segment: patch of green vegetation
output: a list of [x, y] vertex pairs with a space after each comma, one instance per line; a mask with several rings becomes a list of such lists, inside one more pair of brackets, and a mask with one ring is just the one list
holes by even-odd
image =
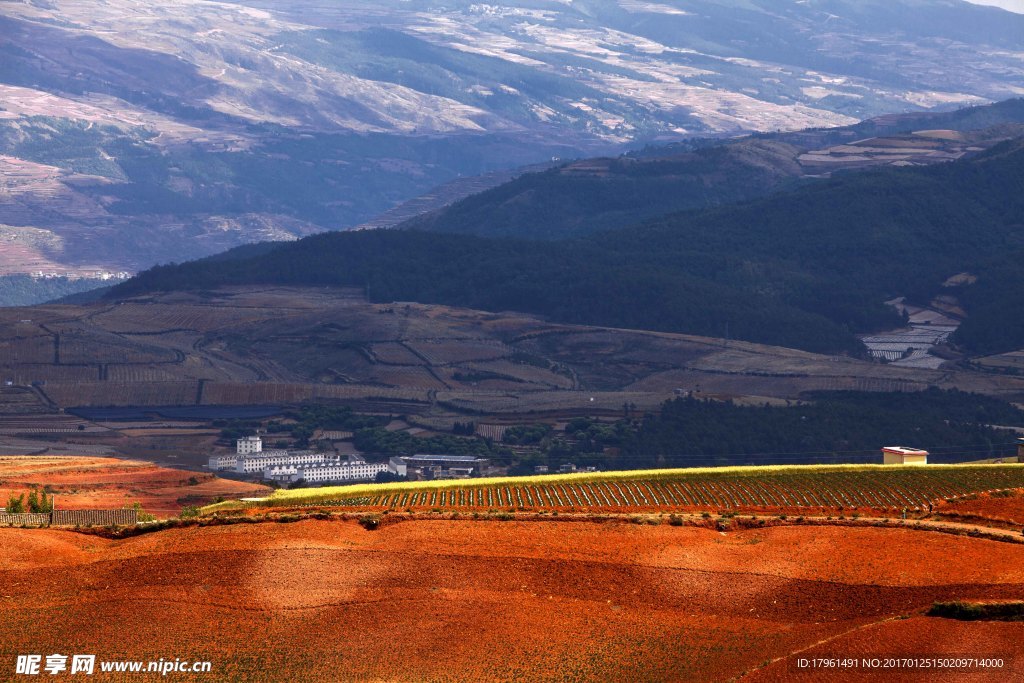
[[504, 443], [516, 445], [524, 445], [537, 444], [552, 433], [552, 429], [550, 425], [542, 424], [534, 424], [532, 425], [518, 425], [510, 427], [506, 430], [502, 437]]
[[451, 435], [440, 435], [428, 437], [418, 437], [403, 431], [390, 431], [379, 427], [356, 430], [353, 440], [355, 447], [363, 453], [393, 455], [438, 454], [484, 456], [499, 454], [510, 455], [508, 450], [495, 447], [489, 440], [477, 437], [462, 437]]
[[712, 465], [792, 463], [820, 463], [877, 459], [880, 446], [896, 444], [918, 444], [923, 447], [942, 446], [931, 453], [931, 462], [951, 462], [1009, 455], [1015, 450], [1013, 433], [991, 428], [990, 424], [1024, 425], [1024, 411], [998, 399], [956, 391], [932, 389], [914, 393], [830, 392], [807, 395], [814, 402], [796, 406], [738, 406], [731, 403], [684, 398], [667, 401], [658, 415], [648, 415], [624, 442], [621, 459], [608, 458], [608, 468], [660, 466], [664, 464]]
[[1004, 602], [981, 602], [951, 601], [949, 602], [936, 602], [926, 611], [926, 616], [947, 618], [965, 621], [1024, 621], [1024, 602], [1020, 601]]
[[599, 174], [567, 173], [560, 168], [524, 175], [501, 186], [466, 198], [440, 212], [413, 219], [407, 227], [452, 233], [553, 240], [631, 226], [643, 220], [681, 211], [755, 198], [796, 183], [795, 149], [786, 145], [777, 150], [764, 143], [751, 151], [725, 146], [710, 147], [664, 159], [640, 161], [626, 157], [606, 161], [607, 172]]
[[355, 431], [379, 427], [386, 423], [387, 419], [380, 416], [357, 414], [350, 407], [316, 404], [300, 406], [299, 411], [292, 411], [286, 414], [289, 419], [297, 420], [297, 424], [271, 424], [267, 430], [271, 433], [287, 430], [300, 446], [304, 447], [317, 429], [347, 431]]
[[65, 277], [51, 278], [34, 278], [27, 275], [0, 276], [0, 306], [28, 306], [52, 301], [70, 295], [90, 291], [103, 286], [98, 280], [84, 279], [70, 279]]

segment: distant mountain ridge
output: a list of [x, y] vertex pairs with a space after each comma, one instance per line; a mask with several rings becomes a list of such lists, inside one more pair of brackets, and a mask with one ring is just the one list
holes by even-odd
[[929, 165], [976, 153], [1015, 136], [1024, 135], [1024, 98], [950, 112], [882, 116], [847, 127], [754, 135], [731, 141], [698, 140], [648, 149], [614, 158], [580, 160], [542, 173], [525, 174], [505, 184], [412, 219], [397, 227], [479, 235], [555, 239], [624, 227], [661, 215], [754, 199], [823, 175], [884, 166]]
[[[0, 225], [17, 231], [15, 249], [0, 254], [0, 271], [29, 272], [28, 263], [45, 262], [64, 272], [139, 270], [155, 263], [196, 258], [252, 241], [293, 239], [322, 231], [353, 227], [451, 180], [538, 163], [619, 153], [628, 147], [698, 137], [846, 124], [889, 111], [920, 111], [1019, 96], [1024, 75], [1017, 57], [1024, 16], [952, 0], [814, 0], [787, 4], [771, 0], [574, 0], [523, 0], [499, 5], [463, 0], [357, 0], [341, 3], [265, 0], [224, 3], [181, 0], [155, 4], [116, 0], [95, 3], [49, 0], [0, 3], [0, 169], [7, 187], [0, 199]], [[751, 186], [776, 188], [775, 181], [753, 173]]]

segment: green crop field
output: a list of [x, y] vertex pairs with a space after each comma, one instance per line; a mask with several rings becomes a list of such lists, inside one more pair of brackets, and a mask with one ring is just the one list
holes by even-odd
[[[331, 506], [370, 511], [399, 510], [490, 510], [592, 512], [741, 511], [832, 511], [855, 510], [884, 512], [923, 508], [936, 501], [987, 491], [1024, 488], [1024, 464], [901, 466], [871, 465], [740, 467], [629, 471], [386, 484], [367, 484], [277, 491], [268, 498], [250, 504], [262, 507]], [[240, 505], [231, 501], [203, 509], [209, 513]]]

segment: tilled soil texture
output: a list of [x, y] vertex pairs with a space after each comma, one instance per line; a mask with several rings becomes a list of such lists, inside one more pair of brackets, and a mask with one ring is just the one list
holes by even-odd
[[[56, 530], [0, 529], [0, 666], [12, 668], [17, 654], [96, 654], [99, 659], [210, 660], [215, 668], [209, 676], [173, 674], [174, 680], [261, 681], [720, 681], [743, 675], [770, 676], [800, 651], [836, 637], [905, 614], [918, 614], [937, 600], [1024, 598], [1024, 546], [903, 529], [788, 527], [722, 532], [700, 528], [588, 522], [409, 521], [368, 531], [354, 521], [308, 521], [173, 529], [117, 541]], [[993, 626], [914, 617], [914, 641], [934, 654], [979, 646]], [[1024, 624], [999, 626], [1018, 641]], [[1009, 648], [1007, 640], [985, 640], [986, 648]], [[1007, 681], [1005, 673], [971, 680]]]
[[94, 457], [36, 456], [0, 456], [0, 500], [5, 503], [10, 495], [27, 494], [33, 487], [45, 487], [55, 498], [55, 506], [61, 509], [116, 509], [139, 502], [144, 510], [161, 517], [177, 515], [185, 505], [204, 505], [219, 497], [230, 498], [265, 495], [271, 489], [258, 484], [221, 479], [210, 474], [165, 468], [141, 461]]
[[1024, 526], [1024, 489], [986, 493], [941, 503], [935, 508], [936, 512], [951, 519], [960, 518], [969, 521], [973, 520], [980, 522], [990, 521], [999, 524]]
[[837, 680], [870, 683], [952, 683], [1024, 680], [1024, 658], [1021, 654], [1020, 641], [1024, 628], [1020, 622], [985, 621], [967, 622], [950, 619], [915, 616], [908, 619], [889, 620], [853, 631], [757, 670], [742, 679], [751, 683], [808, 683]]

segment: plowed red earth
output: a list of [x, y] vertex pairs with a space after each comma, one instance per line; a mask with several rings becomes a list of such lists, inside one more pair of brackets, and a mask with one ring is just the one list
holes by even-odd
[[271, 489], [260, 485], [223, 479], [208, 474], [169, 469], [141, 461], [93, 457], [23, 456], [0, 456], [0, 506], [7, 502], [9, 495], [27, 494], [35, 486], [48, 486], [55, 496], [55, 504], [61, 509], [117, 509], [138, 501], [146, 511], [162, 517], [177, 515], [184, 505], [206, 504], [219, 496], [230, 498], [266, 495]]
[[[1020, 644], [1023, 627], [1020, 622], [969, 622], [916, 616], [906, 620], [890, 620], [854, 631], [756, 671], [745, 679], [755, 683], [797, 683], [823, 680], [948, 683], [1024, 680], [1024, 656]], [[823, 666], [838, 661], [846, 662], [841, 671], [836, 666]], [[811, 669], [816, 659], [820, 668]]]
[[[888, 646], [887, 626], [870, 626], [893, 616], [916, 613], [939, 599], [1024, 599], [1024, 546], [920, 531], [870, 528], [784, 527], [721, 533], [701, 528], [582, 522], [409, 521], [366, 531], [355, 522], [312, 521], [174, 529], [117, 541], [53, 530], [0, 529], [0, 668], [0, 679], [12, 678], [15, 654], [95, 654], [101, 659], [188, 659], [213, 661], [212, 675], [129, 676], [123, 680], [323, 681], [723, 681], [744, 673], [784, 681], [789, 660], [815, 644], [867, 626], [838, 644], [867, 648]], [[1011, 657], [1024, 633], [1024, 624], [962, 623], [930, 618], [907, 620], [905, 646], [929, 653], [1002, 650]], [[1009, 681], [1003, 672], [974, 680]]]
[[936, 507], [936, 512], [992, 521], [1024, 525], [1024, 490], [1012, 491], [1010, 496], [983, 494], [971, 499], [960, 499], [950, 503], [942, 503]]

